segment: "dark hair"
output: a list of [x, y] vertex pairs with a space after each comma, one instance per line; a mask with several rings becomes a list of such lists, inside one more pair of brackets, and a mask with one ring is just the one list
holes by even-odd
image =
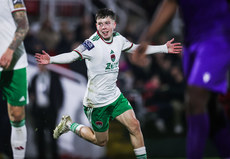
[[97, 21], [97, 19], [101, 19], [102, 17], [102, 19], [108, 17], [109, 17], [114, 20], [116, 21], [116, 16], [114, 12], [112, 10], [107, 8], [105, 8], [98, 10], [98, 11], [95, 16], [95, 20]]

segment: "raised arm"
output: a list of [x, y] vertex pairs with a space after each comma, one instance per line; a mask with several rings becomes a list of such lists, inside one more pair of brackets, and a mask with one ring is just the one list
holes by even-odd
[[29, 29], [29, 25], [27, 16], [26, 11], [17, 11], [12, 13], [14, 21], [15, 21], [17, 28], [14, 35], [13, 39], [6, 51], [5, 51], [0, 59], [0, 66], [7, 69], [10, 65], [13, 57], [13, 54], [15, 51], [17, 49], [24, 39]]

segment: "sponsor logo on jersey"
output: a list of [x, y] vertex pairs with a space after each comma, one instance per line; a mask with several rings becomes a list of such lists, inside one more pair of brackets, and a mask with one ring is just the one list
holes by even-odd
[[94, 49], [94, 47], [93, 43], [88, 40], [85, 40], [82, 45], [88, 50], [91, 50], [93, 47]]
[[119, 68], [118, 70], [119, 62], [114, 62], [116, 63], [106, 63], [106, 66], [105, 71], [108, 72], [118, 72]]
[[98, 128], [102, 128], [103, 124], [103, 122], [101, 121], [96, 121], [95, 123]]
[[25, 7], [23, 1], [24, 0], [12, 0], [13, 2], [14, 7], [15, 9], [18, 8], [24, 8]]

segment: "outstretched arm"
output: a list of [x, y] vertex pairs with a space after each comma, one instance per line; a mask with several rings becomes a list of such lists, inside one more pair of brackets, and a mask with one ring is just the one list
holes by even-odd
[[[136, 64], [137, 65], [142, 67], [147, 65], [147, 61], [146, 56], [147, 54], [160, 53], [167, 53], [178, 54], [182, 52], [182, 48], [181, 43], [173, 43], [174, 39], [175, 38], [173, 38], [164, 45], [152, 46], [154, 45], [148, 45], [148, 43], [147, 42], [139, 46], [137, 45], [135, 46], [136, 48], [137, 49], [133, 48], [133, 53], [130, 59], [132, 63]], [[158, 52], [153, 52], [156, 51], [155, 47], [161, 48], [161, 52], [159, 49]], [[144, 44], [144, 48], [142, 47]]]
[[70, 63], [77, 60], [80, 56], [75, 52], [73, 51], [69, 53], [63, 53], [59, 55], [50, 57], [48, 53], [46, 53], [43, 49], [42, 54], [38, 53], [35, 54], [36, 62], [37, 60], [38, 64], [48, 64], [52, 63], [59, 64], [63, 64]]
[[[182, 49], [181, 43], [174, 43], [173, 44], [174, 38], [172, 39], [165, 44], [163, 45], [147, 45], [147, 42], [145, 45], [147, 46], [145, 46], [146, 48], [145, 52], [146, 54], [163, 53], [172, 53], [174, 54], [181, 53]], [[134, 45], [131, 49], [126, 52], [132, 53], [134, 50], [134, 54], [141, 54], [139, 53], [143, 51], [138, 49], [141, 49], [140, 45]]]

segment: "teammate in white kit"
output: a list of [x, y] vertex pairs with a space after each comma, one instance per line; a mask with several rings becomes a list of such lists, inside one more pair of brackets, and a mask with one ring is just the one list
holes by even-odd
[[28, 21], [26, 13], [26, 9], [23, 0], [2, 0], [0, 7], [0, 88], [3, 94], [3, 96], [7, 101], [8, 109], [8, 113], [11, 125], [11, 144], [13, 152], [13, 157], [16, 159], [20, 159], [24, 158], [25, 154], [26, 143], [27, 137], [25, 123], [25, 107], [24, 107], [27, 103], [27, 83], [26, 68], [28, 64], [27, 61], [26, 51], [22, 42], [26, 35], [29, 29]]
[[[70, 53], [66, 53], [51, 57], [43, 50], [43, 54], [36, 53], [35, 56], [39, 64], [59, 63], [57, 64], [69, 63], [79, 59], [85, 59], [88, 73], [88, 84], [83, 103], [85, 113], [91, 124], [92, 128], [76, 123], [72, 123], [70, 116], [63, 116], [61, 121], [54, 131], [53, 138], [57, 138], [62, 134], [71, 131], [88, 141], [99, 146], [105, 146], [108, 141], [108, 137], [109, 119], [116, 119], [128, 129], [136, 157], [144, 159], [147, 158], [143, 137], [140, 126], [139, 121], [136, 119], [135, 114], [130, 104], [120, 91], [116, 84], [119, 68], [119, 60], [122, 52], [127, 52], [132, 53], [138, 46], [129, 41], [117, 32], [113, 32], [116, 26], [116, 17], [113, 11], [105, 8], [98, 11], [95, 18], [97, 31], [90, 38], [85, 41]], [[148, 45], [147, 54], [158, 53], [180, 53], [182, 49], [181, 43], [172, 43], [173, 39], [164, 45], [154, 46]]]

